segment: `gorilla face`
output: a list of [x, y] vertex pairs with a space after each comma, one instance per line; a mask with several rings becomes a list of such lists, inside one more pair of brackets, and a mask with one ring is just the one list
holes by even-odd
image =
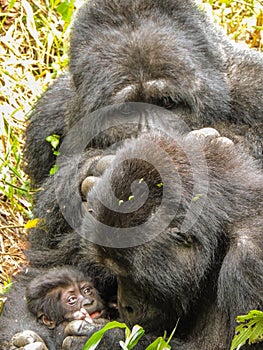
[[[188, 236], [184, 236], [175, 228], [168, 228], [164, 234], [147, 244], [129, 249], [113, 249], [96, 246], [96, 261], [104, 266], [117, 276], [118, 286], [118, 307], [122, 319], [131, 326], [137, 323], [141, 325], [149, 332], [172, 330], [177, 319], [182, 319], [193, 306], [201, 290], [204, 286], [204, 282], [208, 286], [212, 277], [211, 268], [214, 262], [214, 257], [219, 257], [217, 244], [214, 248], [212, 239], [209, 243], [209, 237], [204, 237], [203, 242], [197, 240], [194, 232]], [[211, 289], [209, 298], [215, 298]], [[205, 245], [209, 245], [213, 248], [209, 251]], [[219, 273], [214, 266], [214, 274]]]
[[[140, 101], [161, 106], [179, 113], [193, 126], [208, 124], [208, 116], [210, 121], [220, 119], [227, 113], [230, 96], [229, 89], [225, 79], [223, 62], [214, 49], [209, 39], [196, 33], [196, 25], [200, 25], [198, 17], [195, 13], [196, 20], [194, 26], [189, 19], [189, 14], [185, 14], [185, 18], [179, 18], [175, 13], [175, 8], [185, 5], [168, 1], [165, 6], [160, 2], [143, 1], [140, 5], [131, 3], [127, 7], [125, 2], [118, 2], [118, 16], [114, 5], [109, 1], [90, 1], [79, 13], [76, 19], [71, 40], [71, 55], [70, 66], [76, 90], [77, 101], [76, 107], [78, 112], [69, 120], [70, 125], [91, 111], [107, 105], [123, 102]], [[81, 104], [81, 111], [77, 109]]]

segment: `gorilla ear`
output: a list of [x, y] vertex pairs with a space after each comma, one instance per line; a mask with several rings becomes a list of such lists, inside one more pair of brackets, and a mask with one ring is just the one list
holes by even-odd
[[263, 269], [262, 250], [262, 221], [253, 219], [253, 223], [247, 223], [246, 227], [242, 227], [243, 223], [238, 227], [234, 227], [233, 232], [231, 232], [230, 247], [223, 261], [220, 272], [218, 282], [218, 305], [222, 312], [227, 313], [231, 322], [235, 323], [235, 319], [237, 315], [245, 313], [252, 309], [262, 308], [262, 286], [263, 280], [262, 273]]
[[38, 319], [39, 323], [43, 324], [44, 325], [49, 329], [51, 330], [55, 328], [56, 326], [55, 322], [54, 322], [51, 320], [47, 318], [47, 316], [42, 313], [39, 312], [38, 315]]

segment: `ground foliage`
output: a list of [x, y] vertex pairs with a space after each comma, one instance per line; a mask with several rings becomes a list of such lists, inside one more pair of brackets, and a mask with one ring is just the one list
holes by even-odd
[[[32, 193], [38, 190], [30, 188], [29, 181], [23, 171], [23, 133], [27, 123], [27, 117], [33, 104], [48, 85], [68, 64], [68, 40], [72, 15], [75, 9], [81, 4], [81, 0], [0, 0], [0, 191], [0, 286], [7, 288], [9, 283], [9, 276], [14, 275], [22, 265], [26, 263], [22, 250], [27, 246], [26, 238], [27, 232], [27, 223], [31, 219]], [[212, 1], [198, 0], [198, 5], [211, 16], [211, 19], [219, 23], [231, 38], [255, 49], [263, 50], [263, 0], [248, 0], [236, 1], [228, 0]]]

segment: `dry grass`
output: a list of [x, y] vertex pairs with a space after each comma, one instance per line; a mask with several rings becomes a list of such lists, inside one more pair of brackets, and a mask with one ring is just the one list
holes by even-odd
[[8, 277], [18, 271], [20, 265], [24, 262], [23, 249], [26, 244], [26, 231], [23, 226], [30, 219], [31, 209], [31, 194], [28, 180], [23, 172], [21, 162], [23, 150], [23, 133], [26, 126], [26, 117], [37, 99], [51, 81], [67, 64], [67, 47], [69, 31], [69, 24], [73, 7], [73, 2], [68, 4], [67, 11], [68, 18], [61, 15], [60, 2], [46, 2], [42, 0], [23, 0], [13, 3], [7, 3], [3, 0], [0, 0], [1, 9], [0, 64], [1, 77], [0, 82], [0, 128], [1, 145], [0, 154], [0, 186], [1, 190], [0, 199], [0, 216], [1, 220], [0, 233], [0, 262], [1, 282], [6, 281]]
[[[23, 249], [26, 245], [26, 234], [25, 223], [30, 219], [31, 211], [31, 194], [28, 180], [23, 172], [21, 162], [23, 150], [23, 133], [26, 126], [26, 117], [35, 101], [51, 81], [67, 64], [67, 55], [69, 27], [74, 6], [73, 1], [67, 2], [59, 0], [28, 0], [14, 1], [0, 0], [0, 105], [0, 170], [0, 216], [1, 220], [0, 227], [0, 282], [7, 283], [9, 276], [17, 272], [24, 262]], [[211, 1], [199, 0], [199, 5], [221, 25], [229, 36], [235, 40], [242, 41], [252, 48], [263, 49], [263, 1], [250, 0], [246, 1]]]

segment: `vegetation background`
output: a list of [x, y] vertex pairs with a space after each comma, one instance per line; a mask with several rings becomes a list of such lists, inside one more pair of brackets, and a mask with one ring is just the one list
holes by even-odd
[[[27, 246], [27, 229], [31, 224], [32, 194], [39, 189], [30, 188], [29, 180], [23, 172], [23, 147], [24, 139], [23, 135], [27, 124], [27, 117], [32, 107], [38, 98], [52, 81], [66, 68], [68, 61], [68, 41], [73, 12], [80, 6], [82, 0], [0, 0], [0, 191], [0, 289], [6, 289], [10, 281], [10, 276], [15, 274], [22, 265], [26, 263], [22, 250]], [[263, 51], [263, 0], [241, 0], [237, 1], [227, 0], [197, 0], [199, 6], [213, 18], [233, 40], [239, 41], [254, 49]]]

